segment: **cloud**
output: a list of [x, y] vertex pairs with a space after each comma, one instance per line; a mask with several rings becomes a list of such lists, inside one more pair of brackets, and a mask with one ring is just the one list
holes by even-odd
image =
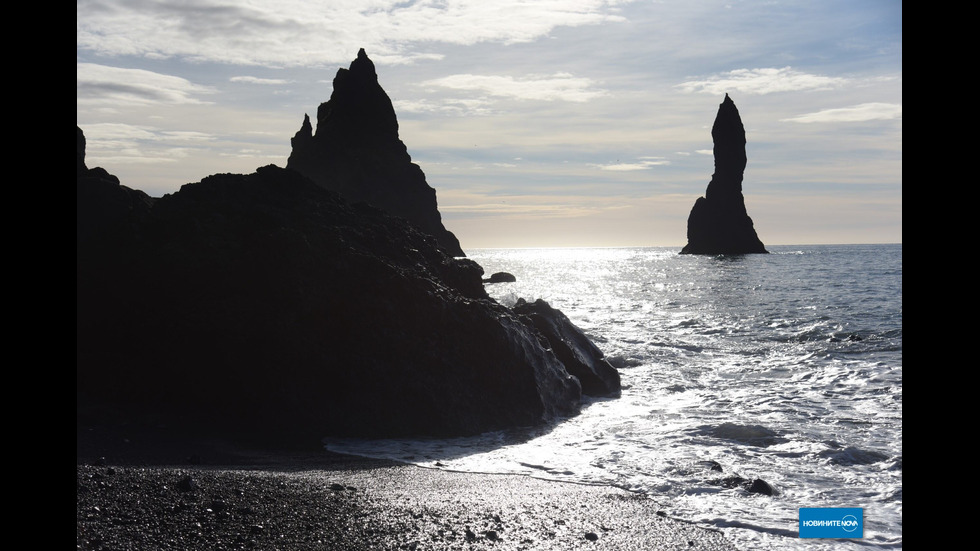
[[831, 109], [827, 109], [790, 118], [782, 119], [782, 121], [804, 123], [831, 122], [861, 122], [875, 120], [889, 120], [903, 117], [901, 104], [883, 103], [865, 103], [850, 107]]
[[154, 128], [118, 123], [99, 123], [95, 124], [85, 125], [83, 129], [88, 144], [94, 141], [139, 140], [151, 139], [155, 139], [157, 134]]
[[313, 66], [346, 61], [363, 46], [375, 60], [387, 64], [406, 63], [442, 57], [438, 52], [409, 50], [410, 45], [446, 44], [469, 45], [486, 42], [509, 44], [532, 41], [550, 33], [553, 29], [624, 21], [616, 12], [622, 0], [589, 0], [533, 2], [522, 0], [496, 0], [492, 2], [472, 2], [461, 0], [237, 0], [197, 0], [193, 2], [106, 0], [77, 0], [76, 25], [77, 48], [109, 56], [131, 55], [164, 59], [173, 57], [246, 65]]
[[584, 102], [608, 94], [605, 90], [593, 88], [593, 81], [587, 78], [577, 77], [567, 73], [558, 73], [548, 76], [532, 76], [519, 79], [510, 76], [488, 75], [458, 74], [432, 80], [424, 81], [421, 85], [441, 87], [457, 90], [480, 92], [491, 96], [526, 100]]
[[179, 145], [191, 145], [214, 141], [216, 139], [213, 135], [200, 132], [188, 131], [167, 131], [148, 126], [142, 126], [119, 123], [99, 123], [86, 125], [82, 128], [85, 135], [87, 147], [110, 142], [114, 144], [128, 144], [123, 147], [127, 148], [129, 144], [155, 142]]
[[196, 96], [216, 93], [213, 88], [195, 84], [182, 78], [140, 69], [129, 69], [89, 63], [77, 63], [77, 103], [93, 105], [102, 104], [115, 106], [124, 105], [145, 105], [161, 103], [172, 104], [204, 104], [211, 103], [200, 100]]
[[669, 165], [670, 161], [667, 160], [654, 158], [655, 160], [643, 160], [633, 163], [598, 164], [590, 164], [590, 166], [607, 171], [629, 171], [646, 170], [652, 167]]
[[281, 79], [271, 79], [248, 76], [236, 76], [229, 79], [231, 82], [256, 84], [265, 85], [283, 85], [288, 84], [292, 81]]
[[114, 123], [97, 123], [83, 126], [86, 140], [86, 161], [89, 166], [100, 164], [107, 166], [124, 163], [151, 164], [174, 162], [189, 155], [189, 151], [210, 144], [216, 140], [215, 136], [201, 132], [161, 130], [153, 127]]
[[738, 69], [717, 76], [709, 77], [703, 80], [693, 80], [684, 82], [675, 86], [684, 92], [693, 93], [698, 92], [718, 95], [737, 91], [742, 93], [762, 95], [772, 93], [809, 90], [826, 90], [840, 87], [846, 83], [847, 79], [805, 73], [794, 70], [790, 67], [778, 68]]
[[480, 191], [447, 190], [440, 192], [440, 211], [450, 216], [483, 217], [487, 216], [502, 217], [559, 218], [576, 218], [628, 208], [629, 204], [619, 197], [600, 197], [564, 194], [560, 197], [530, 194], [524, 195], [496, 194], [490, 195]]
[[452, 115], [488, 115], [494, 112], [489, 107], [492, 102], [486, 99], [472, 98], [468, 99], [460, 98], [448, 98], [437, 102], [424, 99], [412, 100], [393, 100], [393, 105], [397, 113], [440, 113]]

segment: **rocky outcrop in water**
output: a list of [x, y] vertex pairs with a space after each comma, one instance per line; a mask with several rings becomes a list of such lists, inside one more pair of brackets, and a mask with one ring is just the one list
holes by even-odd
[[76, 389], [79, 421], [108, 410], [123, 412], [125, 418], [241, 435], [296, 439], [334, 435], [376, 436], [469, 434], [509, 427], [534, 425], [577, 412], [583, 385], [566, 367], [526, 319], [487, 297], [482, 283], [483, 269], [470, 259], [451, 257], [433, 238], [402, 219], [363, 203], [353, 205], [294, 171], [267, 165], [248, 175], [216, 174], [156, 200], [92, 173], [81, 160], [77, 185]]
[[421, 230], [436, 237], [438, 243], [452, 256], [465, 256], [457, 238], [444, 227], [438, 210], [435, 190], [429, 186], [420, 167], [412, 162], [405, 145], [399, 138], [397, 118], [390, 99], [379, 83], [374, 65], [362, 48], [348, 69], [339, 69], [333, 81], [333, 91], [329, 100], [318, 107], [315, 133], [308, 114], [291, 142], [292, 150], [286, 165], [326, 188], [338, 192], [350, 202], [365, 202], [408, 220]]
[[543, 337], [542, 343], [551, 349], [569, 372], [581, 382], [583, 393], [592, 396], [618, 397], [621, 392], [620, 374], [605, 358], [603, 354], [590, 339], [561, 312], [553, 308], [541, 298], [531, 303], [519, 298], [513, 308], [515, 312], [528, 319], [530, 323]]
[[720, 479], [709, 480], [707, 483], [729, 489], [740, 488], [751, 494], [760, 494], [768, 496], [777, 495], [777, 491], [767, 482], [761, 479], [746, 479], [737, 475], [732, 476]]
[[499, 283], [516, 282], [516, 276], [507, 272], [496, 272], [489, 277], [483, 280], [484, 283]]
[[727, 95], [720, 106], [712, 130], [714, 149], [715, 171], [704, 196], [697, 199], [689, 215], [687, 232], [688, 242], [680, 253], [685, 254], [735, 254], [768, 253], [756, 233], [753, 222], [747, 213], [742, 192], [742, 183], [747, 160], [745, 148], [746, 141], [744, 128], [735, 104]]

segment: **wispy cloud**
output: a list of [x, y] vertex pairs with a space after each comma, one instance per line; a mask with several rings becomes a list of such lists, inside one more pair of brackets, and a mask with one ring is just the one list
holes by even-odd
[[608, 94], [605, 90], [595, 88], [592, 79], [579, 77], [566, 73], [558, 73], [548, 76], [530, 76], [518, 79], [511, 76], [497, 75], [458, 74], [423, 82], [422, 85], [441, 87], [458, 90], [481, 92], [490, 96], [526, 100], [584, 102]]
[[197, 143], [215, 140], [213, 135], [199, 132], [187, 131], [164, 131], [151, 127], [117, 123], [99, 123], [88, 125], [84, 129], [87, 142], [113, 140], [126, 140], [130, 141], [145, 140], [186, 143], [191, 142]]
[[575, 218], [588, 216], [601, 212], [613, 211], [629, 207], [619, 198], [606, 198], [565, 194], [559, 198], [549, 195], [488, 195], [473, 191], [452, 190], [440, 193], [440, 210], [451, 216], [467, 215], [472, 217], [491, 216], [510, 217]]
[[641, 160], [637, 162], [629, 163], [597, 164], [588, 165], [601, 170], [610, 171], [629, 171], [646, 170], [656, 166], [662, 166], [669, 165], [670, 161], [658, 158], [654, 158], [650, 160]]
[[236, 76], [229, 79], [231, 82], [256, 84], [265, 85], [285, 85], [290, 83], [291, 81], [283, 79], [271, 79], [248, 76]]
[[89, 63], [77, 63], [77, 102], [86, 104], [133, 105], [145, 105], [158, 103], [177, 104], [202, 104], [211, 103], [202, 100], [197, 96], [215, 93], [214, 89], [196, 84], [179, 77], [138, 69], [121, 68]]
[[741, 93], [762, 95], [771, 93], [810, 90], [825, 90], [840, 87], [846, 83], [847, 79], [806, 73], [794, 70], [790, 67], [778, 68], [738, 69], [720, 75], [698, 80], [685, 81], [677, 86], [681, 91], [691, 93], [699, 92], [718, 95], [736, 91]]
[[901, 104], [883, 103], [865, 103], [850, 107], [828, 109], [784, 119], [781, 121], [804, 123], [837, 122], [861, 122], [875, 120], [889, 120], [903, 117]]
[[433, 101], [425, 99], [409, 100], [393, 100], [393, 105], [397, 113], [439, 113], [453, 115], [485, 115], [490, 114], [494, 111], [490, 108], [492, 101], [481, 98], [449, 98], [439, 101]]
[[98, 123], [84, 126], [86, 141], [86, 159], [89, 166], [100, 164], [110, 165], [125, 163], [150, 164], [171, 163], [188, 156], [190, 150], [215, 142], [216, 136], [199, 132], [187, 131], [168, 131], [146, 126], [141, 126], [117, 123]]
[[388, 64], [409, 63], [422, 59], [439, 59], [440, 53], [410, 49], [409, 44], [446, 44], [469, 45], [484, 42], [510, 44], [533, 41], [560, 27], [573, 27], [625, 20], [615, 12], [625, 0], [591, 0], [532, 2], [521, 0], [501, 0], [486, 2], [417, 0], [293, 0], [259, 1], [199, 0], [192, 2], [131, 2], [127, 0], [77, 0], [77, 47], [104, 55], [131, 55], [158, 58], [183, 57], [193, 60], [253, 65], [312, 66], [345, 61], [362, 46], [369, 50], [374, 60]]

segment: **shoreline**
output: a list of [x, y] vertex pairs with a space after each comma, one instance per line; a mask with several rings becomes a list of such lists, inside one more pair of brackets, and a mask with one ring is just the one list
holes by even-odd
[[545, 480], [522, 475], [457, 472], [339, 454], [316, 448], [269, 448], [243, 445], [225, 440], [179, 435], [165, 429], [78, 427], [76, 445], [76, 528], [77, 549], [379, 549], [525, 549], [529, 550], [606, 549], [669, 549], [736, 550], [722, 533], [668, 517], [649, 497], [620, 488]]

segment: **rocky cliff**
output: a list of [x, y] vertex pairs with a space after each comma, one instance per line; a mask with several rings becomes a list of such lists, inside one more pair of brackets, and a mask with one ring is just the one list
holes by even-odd
[[318, 107], [315, 133], [308, 114], [291, 142], [292, 149], [287, 165], [325, 188], [338, 192], [350, 202], [365, 202], [404, 218], [425, 232], [436, 237], [437, 241], [451, 256], [464, 256], [458, 239], [444, 227], [438, 210], [435, 190], [429, 186], [420, 167], [412, 162], [405, 145], [399, 138], [397, 118], [390, 99], [379, 83], [374, 65], [362, 48], [348, 69], [339, 69], [333, 81], [333, 91], [329, 100]]
[[738, 110], [728, 94], [720, 106], [712, 128], [715, 170], [704, 196], [697, 199], [688, 219], [687, 244], [682, 250], [681, 254], [735, 254], [768, 253], [757, 235], [752, 221], [747, 212], [742, 191], [742, 184], [747, 160], [745, 147], [746, 143], [745, 131]]
[[[297, 439], [334, 435], [376, 436], [469, 434], [509, 427], [535, 425], [578, 412], [583, 383], [569, 372], [555, 352], [567, 348], [558, 338], [581, 347], [584, 336], [555, 312], [563, 332], [551, 341], [526, 318], [488, 298], [482, 283], [483, 269], [470, 259], [452, 257], [431, 235], [382, 210], [362, 203], [354, 205], [296, 172], [270, 165], [248, 175], [216, 174], [156, 200], [124, 186], [104, 170], [84, 167], [84, 137], [79, 129], [77, 190], [76, 367], [78, 421], [97, 420], [106, 410], [124, 418], [240, 435]], [[619, 394], [618, 375], [613, 386], [600, 387], [605, 394]]]

